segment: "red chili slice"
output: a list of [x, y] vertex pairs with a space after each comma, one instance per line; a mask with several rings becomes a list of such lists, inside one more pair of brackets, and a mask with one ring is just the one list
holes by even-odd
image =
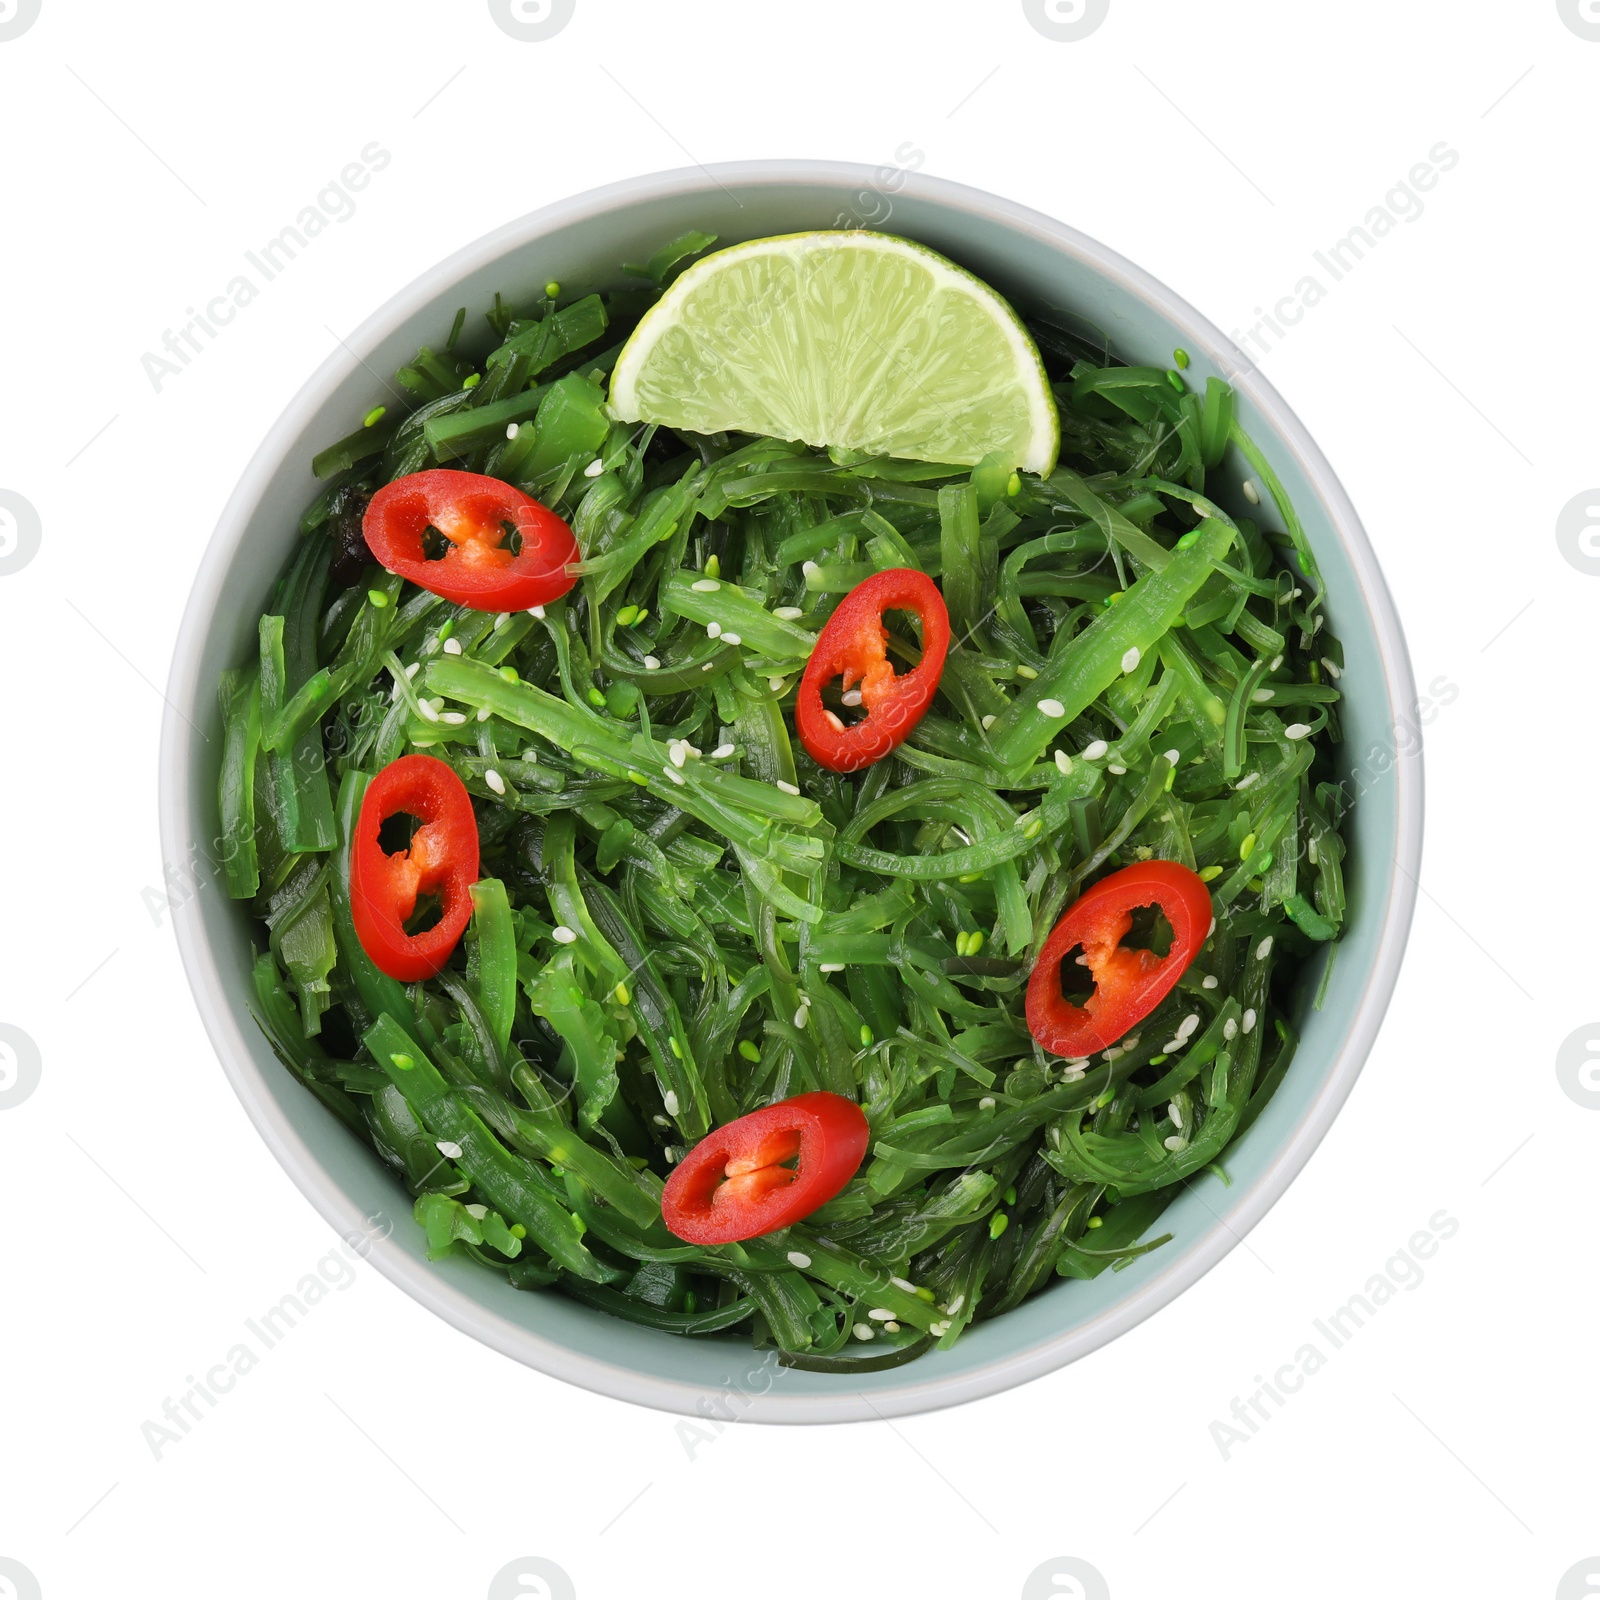
[[[406, 475], [376, 492], [363, 516], [362, 531], [369, 549], [383, 567], [446, 599], [477, 610], [504, 611], [524, 609], [561, 598], [577, 581], [566, 569], [581, 556], [571, 529], [557, 514], [509, 484], [483, 475], [442, 468]], [[427, 558], [423, 537], [431, 526], [451, 545], [437, 561]], [[515, 530], [521, 546], [514, 551], [507, 544], [506, 525]]]
[[667, 1228], [678, 1237], [700, 1245], [728, 1243], [770, 1233], [803, 1219], [838, 1194], [858, 1169], [866, 1152], [870, 1132], [866, 1117], [855, 1103], [831, 1092], [812, 1091], [763, 1108], [711, 1132], [695, 1146], [673, 1172], [664, 1189], [661, 1212]]
[[[855, 772], [883, 758], [910, 735], [928, 708], [939, 685], [950, 639], [948, 612], [938, 587], [924, 574], [913, 569], [889, 569], [862, 581], [844, 597], [822, 630], [801, 679], [796, 704], [796, 726], [806, 751], [821, 765], [837, 772]], [[889, 609], [915, 612], [922, 625], [922, 660], [916, 668], [898, 677], [886, 656], [887, 632], [882, 619]], [[820, 690], [835, 677], [841, 677], [845, 693], [858, 683], [866, 717], [851, 727], [823, 706]]]
[[[1029, 981], [1025, 1012], [1032, 1036], [1047, 1050], [1066, 1057], [1083, 1057], [1110, 1046], [1142, 1020], [1168, 994], [1209, 937], [1212, 915], [1210, 895], [1203, 881], [1188, 868], [1170, 861], [1149, 861], [1128, 866], [1101, 880], [1069, 907], [1047, 939]], [[1164, 958], [1148, 950], [1122, 948], [1121, 941], [1131, 928], [1134, 909], [1157, 905], [1174, 931], [1171, 946]], [[1081, 1007], [1067, 1000], [1061, 992], [1060, 971], [1063, 958], [1080, 944], [1095, 989]]]
[[[467, 925], [472, 911], [470, 888], [479, 876], [479, 837], [470, 795], [452, 769], [434, 757], [416, 753], [391, 762], [370, 782], [363, 799], [351, 845], [351, 908], [355, 929], [363, 949], [379, 969], [394, 979], [413, 983], [433, 976], [445, 966]], [[404, 813], [421, 822], [406, 849], [390, 854], [380, 844], [380, 830], [387, 820]], [[404, 923], [413, 916], [421, 895], [438, 895], [442, 914], [433, 927], [407, 934]]]

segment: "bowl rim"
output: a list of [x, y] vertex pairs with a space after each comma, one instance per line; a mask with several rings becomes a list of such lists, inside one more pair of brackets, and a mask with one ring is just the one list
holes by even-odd
[[[1395, 763], [1395, 845], [1372, 960], [1321, 1089], [1250, 1187], [1185, 1253], [1127, 1297], [1058, 1336], [976, 1368], [881, 1392], [742, 1397], [741, 1420], [796, 1423], [881, 1420], [966, 1403], [1040, 1377], [1114, 1340], [1179, 1296], [1227, 1255], [1279, 1199], [1328, 1131], [1366, 1061], [1397, 982], [1418, 892], [1423, 832], [1423, 768], [1421, 749]], [[342, 341], [294, 395], [249, 460], [206, 546], [176, 635], [161, 732], [158, 809], [163, 860], [183, 861], [190, 838], [187, 718], [181, 708], [194, 703], [207, 630], [252, 512], [311, 417], [383, 338], [464, 278], [527, 243], [630, 204], [720, 187], [843, 185], [871, 189], [878, 168], [858, 163], [787, 159], [738, 161], [649, 173], [596, 187], [517, 217], [452, 253], [400, 290]], [[372, 1237], [370, 1222], [282, 1113], [251, 1053], [203, 925], [198, 895], [174, 908], [173, 924], [187, 981], [218, 1060], [254, 1126], [286, 1173], [322, 1216], [404, 1292], [460, 1330], [525, 1365], [593, 1392], [671, 1412], [698, 1416], [722, 1389], [650, 1374], [576, 1351], [495, 1313], [387, 1237]], [[1391, 725], [1416, 705], [1415, 683], [1398, 615], [1360, 518], [1327, 460], [1298, 417], [1247, 356], [1206, 317], [1136, 264], [1065, 222], [974, 187], [919, 172], [902, 175], [901, 193], [1034, 238], [1089, 266], [1184, 330], [1185, 342], [1204, 351], [1268, 420], [1328, 513], [1373, 628]]]

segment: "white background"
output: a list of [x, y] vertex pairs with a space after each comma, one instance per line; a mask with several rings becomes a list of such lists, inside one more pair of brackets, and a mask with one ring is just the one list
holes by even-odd
[[[0, 1556], [26, 1567], [43, 1596], [483, 1596], [504, 1564], [531, 1554], [559, 1564], [580, 1596], [1015, 1595], [1053, 1557], [1092, 1562], [1113, 1597], [1569, 1596], [1600, 1591], [1562, 1574], [1596, 1553], [1594, 1177], [1600, 1117], [1557, 1083], [1557, 1047], [1594, 1015], [1594, 643], [1600, 578], [1563, 560], [1554, 533], [1561, 507], [1599, 480], [1594, 112], [1600, 53], [1545, 0], [1284, 5], [1281, 0], [1111, 0], [1109, 20], [1082, 43], [1049, 42], [1013, 0], [758, 5], [751, 0], [584, 0], [556, 39], [514, 43], [481, 1], [249, 6], [47, 0], [35, 25], [0, 45], [0, 148], [5, 149], [0, 484], [38, 508], [40, 553], [0, 579], [5, 741], [0, 1019], [38, 1044], [40, 1086], [0, 1115]], [[1364, 1076], [1327, 1142], [1263, 1225], [1198, 1287], [1113, 1347], [1015, 1393], [894, 1425], [730, 1430], [689, 1452], [674, 1419], [563, 1387], [457, 1335], [363, 1265], [159, 1462], [140, 1429], [336, 1244], [268, 1154], [223, 1080], [191, 1006], [169, 929], [154, 813], [160, 691], [182, 602], [217, 513], [258, 440], [335, 340], [435, 260], [513, 216], [592, 185], [654, 169], [752, 156], [906, 159], [1057, 215], [1133, 257], [1230, 330], [1279, 298], [1441, 140], [1460, 162], [1262, 364], [1325, 448], [1364, 516], [1404, 617], [1419, 679], [1459, 691], [1428, 728], [1429, 822], [1423, 893], [1398, 996]], [[372, 140], [393, 153], [387, 171], [159, 394], [140, 362]], [[1442, 1209], [1456, 1235], [1257, 1435], [1224, 1457], [1210, 1429]]]

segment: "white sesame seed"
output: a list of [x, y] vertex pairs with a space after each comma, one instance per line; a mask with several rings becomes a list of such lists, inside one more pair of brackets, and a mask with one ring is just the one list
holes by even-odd
[[792, 1019], [793, 1025], [796, 1029], [804, 1029], [807, 1023], [809, 1008], [807, 1004], [803, 1003], [795, 1012]]
[[1200, 1018], [1197, 1013], [1191, 1013], [1185, 1017], [1175, 1030], [1175, 1036], [1185, 1040], [1192, 1036], [1199, 1026]]
[[953, 1316], [959, 1313], [964, 1303], [965, 1297], [964, 1293], [956, 1296], [943, 1308], [946, 1312]]
[[985, 1110], [994, 1108], [996, 1102], [994, 1098], [985, 1096], [978, 1103], [979, 1109]]
[[507, 426], [505, 438], [509, 441], [515, 440], [518, 435], [519, 429], [519, 424], [513, 423]]
[[1223, 1034], [1224, 1039], [1230, 1041], [1235, 1037], [1238, 1031], [1238, 1024], [1234, 1019], [1230, 1018], [1224, 1023]]
[[988, 731], [994, 724], [997, 719], [996, 714], [986, 714], [981, 719], [981, 725], [984, 731]]
[[1202, 980], [1202, 988], [1209, 990], [1217, 989], [1219, 981], [1215, 975], [1206, 975]]
[[1186, 1045], [1187, 1041], [1175, 1038], [1169, 1041], [1162, 1047], [1163, 1053], [1170, 1054], [1178, 1052]]
[[676, 785], [681, 786], [685, 785], [686, 781], [679, 771], [670, 765], [664, 765], [662, 769], [665, 776]]
[[1271, 702], [1274, 696], [1274, 691], [1270, 688], [1263, 687], [1255, 690], [1252, 696], [1252, 702], [1262, 704]]
[[1321, 658], [1320, 664], [1330, 677], [1336, 680], [1342, 677], [1342, 669], [1328, 658]]
[[659, 670], [661, 664], [660, 660], [652, 655], [646, 655], [643, 659], [643, 664], [646, 670], [651, 671]]
[[1283, 657], [1281, 654], [1274, 657], [1269, 665], [1269, 671], [1275, 672], [1280, 669], [1283, 663]]
[[1074, 1083], [1083, 1081], [1086, 1075], [1083, 1069], [1072, 1069], [1068, 1068], [1063, 1071], [1062, 1083]]
[[491, 768], [485, 770], [483, 776], [487, 786], [498, 795], [504, 795], [506, 791], [506, 786], [503, 778], [497, 770]]
[[1164, 752], [1164, 757], [1172, 766], [1176, 767], [1179, 763], [1181, 758], [1180, 753], [1177, 749], [1170, 749]]
[[505, 626], [510, 621], [510, 613], [506, 612], [497, 614], [492, 625], [492, 630], [497, 631]]
[[1254, 1029], [1257, 1019], [1257, 1013], [1253, 1008], [1249, 1008], [1244, 1011], [1241, 1027], [1243, 1033], [1247, 1035]]
[[708, 637], [714, 639], [718, 638], [722, 631], [720, 623], [713, 621], [706, 625], [706, 632]]
[[1183, 1119], [1181, 1110], [1177, 1103], [1174, 1101], [1169, 1103], [1167, 1110], [1168, 1117], [1174, 1126], [1181, 1128]]
[[1163, 1140], [1163, 1145], [1166, 1150], [1175, 1152], [1185, 1148], [1185, 1142], [1180, 1135], [1170, 1135]]
[[776, 780], [775, 785], [779, 790], [789, 795], [798, 797], [801, 792], [798, 786], [783, 780]]
[[1108, 763], [1107, 771], [1113, 775], [1118, 776], [1125, 775], [1127, 770], [1126, 767], [1117, 763]]
[[930, 1324], [929, 1331], [934, 1337], [942, 1337], [947, 1333], [952, 1325], [951, 1320], [941, 1319]]
[[834, 973], [846, 970], [845, 963], [825, 963], [819, 963], [819, 971], [823, 973]]
[[808, 1254], [797, 1250], [787, 1252], [787, 1260], [798, 1269], [805, 1269], [811, 1265], [812, 1259]]
[[1255, 951], [1256, 960], [1265, 960], [1272, 950], [1274, 942], [1273, 936], [1268, 935], [1259, 942]]
[[1061, 775], [1070, 775], [1072, 768], [1072, 760], [1064, 750], [1057, 749], [1054, 753], [1054, 762]]
[[1060, 701], [1050, 697], [1040, 698], [1037, 704], [1037, 708], [1042, 715], [1051, 718], [1060, 718], [1065, 716], [1065, 705]]
[[459, 1144], [449, 1140], [436, 1141], [436, 1149], [448, 1159], [454, 1160], [460, 1158], [463, 1153], [462, 1148]]
[[584, 470], [584, 476], [591, 479], [600, 476], [604, 469], [603, 462], [600, 458], [596, 458], [587, 465]]
[[452, 637], [445, 640], [442, 648], [445, 654], [453, 656], [460, 656], [463, 652], [462, 643], [457, 639]]
[[668, 1088], [663, 1095], [663, 1105], [668, 1115], [674, 1117], [679, 1113], [679, 1100], [674, 1090]]
[[715, 661], [707, 661], [700, 669], [704, 673], [713, 671], [716, 665]]
[[899, 1321], [891, 1320], [884, 1324], [884, 1330], [889, 1333], [897, 1333], [902, 1330]]
[[853, 689], [842, 694], [841, 700], [844, 705], [850, 707], [859, 707], [863, 702], [862, 691]]
[[692, 592], [711, 593], [719, 591], [721, 586], [719, 581], [711, 578], [702, 578], [694, 581], [691, 585]]
[[427, 721], [439, 721], [439, 714], [427, 700], [419, 702], [418, 709], [421, 716]]
[[552, 931], [552, 938], [558, 943], [566, 945], [577, 942], [579, 935], [569, 926], [562, 924], [555, 927]]
[[774, 617], [780, 620], [791, 621], [799, 619], [803, 615], [802, 608], [790, 605], [776, 607], [772, 613]]
[[783, 692], [785, 685], [785, 680], [780, 676], [773, 676], [768, 679], [769, 690], [775, 694]]
[[544, 604], [539, 604], [528, 608], [528, 614], [532, 616], [537, 620], [543, 620], [546, 615]]
[[674, 767], [680, 769], [684, 766], [686, 758], [686, 750], [683, 741], [675, 740], [670, 743], [668, 751], [669, 760]]
[[722, 634], [722, 642], [729, 646], [738, 646], [742, 644], [742, 636], [734, 632], [726, 632]]
[[1249, 772], [1234, 786], [1236, 791], [1241, 791], [1254, 785], [1260, 778], [1260, 774], [1256, 772]]
[[862, 1341], [871, 1341], [875, 1336], [875, 1330], [871, 1325], [864, 1323], [856, 1323], [852, 1330], [854, 1337]]
[[891, 1276], [891, 1283], [905, 1292], [911, 1294], [915, 1294], [916, 1290], [916, 1285], [903, 1278]]
[[1109, 747], [1106, 741], [1098, 739], [1091, 742], [1082, 752], [1084, 759], [1092, 761], [1100, 760], [1108, 754]]
[[823, 713], [826, 721], [837, 732], [842, 733], [846, 731], [845, 725], [835, 713], [825, 708]]
[[1247, 501], [1253, 505], [1260, 505], [1260, 494], [1253, 480], [1247, 479], [1242, 484], [1242, 491]]
[[666, 1160], [671, 1164], [676, 1164], [681, 1158], [679, 1153], [676, 1147], [668, 1144], [664, 1149], [663, 1153]]
[[660, 1115], [653, 1115], [651, 1120], [653, 1124], [662, 1127], [670, 1126], [668, 1119], [664, 1116]]
[[[491, 716], [491, 711], [489, 707], [485, 706], [478, 709], [476, 720], [481, 723], [489, 720]], [[530, 760], [535, 759], [530, 755], [525, 755], [523, 759]]]
[[1304, 740], [1312, 731], [1309, 725], [1297, 722], [1289, 725], [1285, 730], [1285, 737], [1292, 741]]
[[1141, 660], [1141, 652], [1137, 646], [1132, 646], [1124, 653], [1121, 659], [1121, 668], [1124, 673], [1131, 673], [1137, 669]]
[[869, 1309], [868, 1315], [873, 1321], [888, 1322], [894, 1320], [894, 1312], [882, 1307]]
[[803, 573], [808, 576], [820, 570], [818, 563], [813, 560], [803, 561], [802, 568]]
[[464, 724], [468, 720], [465, 713], [455, 712], [446, 712], [441, 714], [440, 720], [447, 724], [454, 725]]

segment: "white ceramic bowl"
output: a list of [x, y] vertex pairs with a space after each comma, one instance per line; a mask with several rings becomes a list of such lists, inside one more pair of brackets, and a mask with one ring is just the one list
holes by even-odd
[[[377, 379], [447, 333], [456, 307], [484, 307], [497, 289], [519, 299], [547, 280], [582, 281], [696, 226], [730, 241], [815, 228], [870, 224], [923, 241], [971, 269], [1024, 307], [1053, 306], [1104, 332], [1116, 354], [1135, 362], [1165, 363], [1178, 345], [1188, 350], [1196, 383], [1215, 373], [1236, 383], [1240, 418], [1269, 458], [1300, 512], [1326, 578], [1330, 623], [1346, 648], [1344, 723], [1358, 800], [1348, 821], [1350, 918], [1323, 1009], [1303, 1014], [1303, 1040], [1291, 1071], [1260, 1119], [1228, 1154], [1231, 1188], [1205, 1176], [1162, 1217], [1172, 1243], [1092, 1282], [1061, 1280], [1011, 1313], [975, 1327], [953, 1349], [886, 1372], [842, 1376], [780, 1369], [733, 1340], [675, 1338], [607, 1317], [561, 1295], [520, 1292], [468, 1261], [429, 1262], [399, 1181], [281, 1068], [250, 1015], [251, 928], [246, 911], [211, 885], [175, 912], [179, 944], [196, 1001], [226, 1074], [269, 1147], [313, 1204], [342, 1234], [363, 1235], [373, 1214], [399, 1220], [369, 1247], [372, 1262], [416, 1299], [471, 1335], [538, 1370], [616, 1397], [690, 1413], [714, 1399], [729, 1414], [765, 1421], [835, 1421], [907, 1414], [992, 1394], [1088, 1354], [1172, 1300], [1233, 1248], [1282, 1193], [1324, 1135], [1358, 1074], [1392, 993], [1411, 917], [1421, 850], [1422, 770], [1414, 726], [1415, 691], [1399, 622], [1360, 521], [1321, 453], [1283, 401], [1213, 325], [1134, 265], [1064, 224], [986, 193], [927, 177], [832, 163], [756, 162], [656, 174], [599, 189], [520, 218], [449, 258], [381, 309], [307, 382], [258, 450], [222, 515], [197, 577], [176, 644], [160, 763], [162, 844], [169, 862], [190, 860], [191, 842], [216, 838], [217, 675], [253, 650], [258, 616], [295, 540], [297, 517], [316, 491], [310, 458], [384, 396]], [[1239, 463], [1223, 466], [1237, 491]]]

